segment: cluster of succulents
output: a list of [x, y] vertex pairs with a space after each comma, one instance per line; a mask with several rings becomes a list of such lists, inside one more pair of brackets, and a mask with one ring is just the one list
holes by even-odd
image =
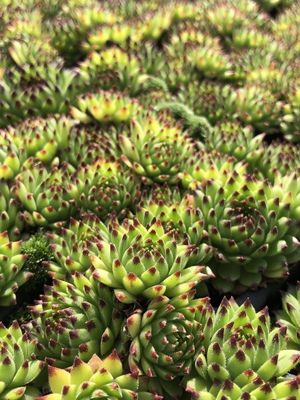
[[281, 293], [282, 297], [282, 309], [276, 311], [276, 315], [277, 323], [280, 326], [287, 327], [288, 341], [287, 348], [299, 350], [300, 348], [300, 327], [299, 320], [300, 322], [299, 313], [300, 291], [300, 281], [298, 281], [296, 285], [290, 285], [287, 291]]
[[[26, 331], [31, 332], [37, 339], [35, 354], [38, 359], [47, 361], [49, 365], [61, 367], [71, 367], [75, 355], [87, 362], [95, 353], [102, 356], [112, 351], [114, 346], [117, 346], [117, 340], [121, 333], [121, 329], [124, 318], [124, 314], [122, 305], [113, 294], [109, 287], [103, 285], [94, 277], [91, 269], [88, 274], [84, 275], [79, 272], [74, 273], [69, 282], [62, 280], [54, 279], [53, 286], [47, 287], [44, 294], [30, 309], [32, 319], [25, 325]], [[118, 348], [120, 353], [124, 350], [120, 340]]]
[[300, 254], [300, 247], [298, 229], [299, 217], [294, 204], [298, 198], [287, 190], [288, 185], [273, 185], [267, 180], [258, 179], [253, 175], [240, 173], [237, 168], [232, 171], [224, 170], [217, 179], [207, 179], [204, 183], [200, 182], [194, 191], [193, 200], [195, 206], [201, 208], [203, 214], [204, 226], [208, 233], [208, 243], [216, 249], [213, 259], [208, 262], [216, 277], [211, 283], [220, 291], [224, 293], [228, 291], [239, 293], [250, 287], [255, 288], [261, 284], [264, 278], [283, 278], [288, 272], [288, 265], [298, 261]]
[[23, 266], [28, 255], [21, 253], [21, 241], [10, 242], [7, 231], [0, 233], [0, 302], [1, 306], [6, 306], [16, 304], [16, 297], [15, 293], [21, 285], [22, 285], [31, 277], [32, 273], [27, 271], [23, 270]]
[[248, 298], [240, 307], [232, 297], [229, 301], [224, 297], [219, 307], [206, 325], [204, 331], [204, 338], [202, 349], [196, 359], [193, 372], [187, 378], [186, 386], [188, 392], [193, 393], [193, 399], [240, 399], [249, 398], [262, 399], [266, 397], [271, 399], [284, 398], [297, 398], [299, 391], [299, 377], [284, 376], [299, 363], [300, 352], [287, 349], [286, 326], [271, 329], [270, 317], [266, 308], [256, 312]]
[[178, 183], [180, 179], [181, 165], [186, 160], [193, 154], [195, 147], [195, 143], [186, 133], [182, 131], [180, 126], [173, 124], [173, 126], [168, 122], [158, 120], [150, 115], [148, 115], [141, 121], [135, 118], [131, 118], [130, 129], [130, 135], [123, 134], [119, 135], [121, 149], [123, 153], [122, 158], [124, 162], [134, 170], [137, 175], [142, 177], [142, 182], [149, 185], [154, 182], [167, 182], [172, 185]]
[[94, 120], [104, 124], [109, 122], [113, 122], [117, 124], [124, 121], [128, 121], [138, 113], [139, 105], [137, 100], [129, 98], [121, 93], [110, 92], [101, 90], [99, 90], [95, 93], [87, 93], [77, 98], [78, 107], [72, 106], [71, 109], [71, 114], [73, 118], [78, 120], [83, 123], [89, 123]]
[[2, 0], [0, 7], [0, 400], [72, 400], [76, 399], [175, 400], [277, 400], [299, 400], [300, 386], [300, 155], [299, 4], [290, 0], [163, 0], [103, 0]]
[[93, 265], [95, 269], [93, 276], [102, 283], [114, 289], [115, 294], [119, 301], [129, 304], [144, 298], [149, 299], [154, 299], [159, 295], [175, 296], [188, 291], [210, 275], [205, 273], [205, 267], [201, 264], [206, 255], [205, 251], [201, 252], [192, 245], [183, 243], [172, 230], [166, 232], [159, 218], [147, 227], [143, 226], [136, 217], [132, 221], [127, 220], [121, 225], [116, 222], [112, 224], [109, 240], [100, 242], [97, 253], [90, 256]]
[[39, 394], [38, 389], [31, 384], [40, 374], [45, 366], [45, 362], [37, 359], [35, 352], [36, 339], [31, 335], [22, 331], [17, 321], [14, 321], [9, 328], [6, 328], [2, 322], [0, 322], [0, 350], [1, 354], [0, 358], [1, 362], [0, 367], [0, 395], [1, 399], [35, 399]]

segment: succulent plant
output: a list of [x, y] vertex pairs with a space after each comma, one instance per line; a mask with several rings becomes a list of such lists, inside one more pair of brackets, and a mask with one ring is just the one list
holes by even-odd
[[153, 202], [158, 204], [161, 202], [170, 206], [175, 203], [180, 203], [187, 191], [183, 191], [179, 186], [170, 186], [166, 183], [161, 184], [155, 183], [147, 188], [142, 192], [141, 199], [148, 207], [148, 203]]
[[243, 77], [243, 73], [236, 70], [235, 67], [228, 56], [223, 50], [217, 38], [215, 38], [215, 45], [199, 46], [193, 46], [192, 50], [189, 53], [188, 58], [192, 66], [200, 73], [203, 78], [216, 79], [227, 81], [240, 81]]
[[241, 26], [245, 23], [245, 18], [243, 14], [236, 5], [225, 2], [222, 3], [207, 9], [205, 16], [210, 24], [209, 28], [214, 36], [219, 36], [223, 38], [232, 37], [235, 31]]
[[181, 175], [181, 185], [187, 189], [195, 189], [206, 185], [207, 180], [212, 179], [217, 179], [224, 174], [232, 172], [237, 169], [242, 173], [246, 172], [247, 166], [243, 161], [239, 163], [236, 158], [225, 153], [219, 152], [217, 147], [212, 151], [201, 149], [192, 155], [183, 166], [183, 171]]
[[[268, 48], [272, 48], [272, 53], [267, 52], [265, 47], [254, 49], [249, 49], [243, 58], [243, 65], [247, 73], [245, 77], [245, 85], [252, 85], [259, 81], [262, 87], [264, 87], [274, 94], [280, 99], [286, 99], [287, 95], [286, 93], [290, 90], [290, 83], [294, 78], [294, 69], [291, 63], [283, 63], [283, 60], [279, 62], [277, 54], [281, 55], [286, 52], [280, 47], [280, 42], [272, 40], [267, 44]], [[241, 62], [240, 56], [237, 52], [236, 59], [237, 63]]]
[[37, 359], [34, 353], [36, 341], [29, 333], [23, 333], [20, 328], [18, 322], [14, 321], [10, 327], [6, 328], [2, 322], [0, 322], [0, 399], [14, 400], [36, 399], [40, 392], [31, 384], [33, 380], [37, 378], [43, 369], [45, 363]]
[[17, 199], [21, 203], [24, 210], [23, 215], [26, 223], [32, 226], [48, 226], [54, 223], [62, 221], [66, 221], [77, 212], [77, 205], [76, 200], [79, 200], [78, 188], [70, 183], [70, 179], [68, 171], [68, 166], [66, 163], [62, 168], [54, 167], [49, 173], [41, 162], [35, 162], [34, 159], [29, 159], [28, 163], [17, 177], [13, 191]]
[[192, 374], [186, 378], [186, 391], [191, 392], [194, 399], [208, 399], [212, 400], [221, 398], [234, 400], [243, 399], [265, 399], [297, 398], [299, 389], [299, 377], [285, 375], [294, 368], [300, 361], [300, 352], [286, 349], [287, 340], [286, 327], [271, 328], [270, 318], [266, 308], [256, 313], [249, 299], [239, 307], [233, 298], [229, 300], [224, 298], [215, 314], [206, 325], [204, 332], [203, 348], [196, 359], [194, 375], [191, 379]]
[[[207, 298], [193, 298], [194, 290], [172, 298], [171, 299], [165, 296], [158, 296], [150, 302], [145, 310], [137, 310], [126, 319], [125, 330], [130, 338], [130, 342], [128, 362], [130, 371], [151, 377], [149, 378], [158, 377], [161, 381], [163, 387], [165, 381], [171, 381], [178, 377], [189, 375], [202, 344], [203, 336], [202, 324], [205, 324], [209, 316], [207, 305]], [[176, 387], [178, 399], [180, 396], [180, 388]]]
[[63, 9], [68, 15], [76, 20], [78, 27], [78, 31], [84, 31], [89, 30], [92, 26], [97, 26], [104, 23], [111, 25], [123, 20], [122, 15], [117, 15], [115, 11], [110, 7], [105, 4], [100, 4], [97, 2], [92, 2], [88, 4], [82, 2], [81, 4], [77, 4], [77, 7], [72, 6], [72, 4], [64, 5]]
[[[0, 312], [4, 325], [0, 323], [0, 400], [108, 399], [163, 400], [215, 399], [220, 400], [300, 400], [299, 288], [286, 285], [284, 279], [291, 283], [300, 260], [299, 74], [300, 70], [299, 4], [290, 0], [163, 0], [22, 0], [2, 0], [0, 6]], [[254, 297], [279, 285], [282, 290], [282, 308], [271, 321], [266, 308], [256, 312], [248, 300], [241, 306], [250, 288]], [[18, 345], [28, 355], [20, 361]], [[217, 308], [222, 293], [229, 294]], [[39, 299], [28, 301], [28, 295]]]
[[279, 120], [281, 113], [281, 108], [282, 104], [278, 98], [278, 94], [271, 93], [269, 90], [255, 84], [240, 87], [236, 92], [235, 104], [236, 108], [236, 115], [243, 123], [251, 125], [260, 132], [270, 133], [274, 133], [275, 129], [279, 129]]
[[300, 295], [300, 283], [298, 280], [297, 285], [289, 285], [287, 291], [281, 291], [281, 298], [282, 309], [275, 311], [277, 323], [280, 327], [287, 326], [287, 332], [288, 340], [287, 347], [290, 349], [300, 350], [300, 317], [299, 313]]
[[[203, 240], [203, 234], [206, 238], [207, 234], [203, 229], [204, 223], [200, 209], [189, 206], [186, 202], [186, 198], [180, 203], [177, 202], [173, 203], [167, 203], [162, 200], [157, 202], [152, 200], [148, 202], [141, 201], [136, 208], [135, 216], [144, 227], [148, 228], [155, 222], [156, 218], [160, 220], [166, 232], [174, 231], [181, 236], [183, 241], [187, 239], [189, 244], [194, 244], [199, 246], [202, 248], [203, 254], [202, 263], [204, 264], [212, 255], [212, 248], [205, 243], [200, 244]], [[204, 258], [204, 254], [208, 255]]]
[[2, 178], [0, 181], [0, 233], [7, 231], [8, 236], [10, 240], [14, 241], [20, 239], [20, 236], [23, 230], [24, 224], [23, 216], [19, 208], [16, 200], [8, 184]]
[[[122, 323], [124, 318], [121, 304], [117, 302], [110, 288], [106, 287], [92, 277], [92, 269], [84, 275], [77, 271], [70, 277], [69, 282], [63, 280], [53, 279], [53, 286], [45, 287], [45, 294], [40, 296], [40, 300], [36, 300], [35, 305], [29, 307], [33, 319], [24, 326], [27, 332], [31, 332], [37, 339], [35, 354], [40, 360], [46, 360], [49, 365], [65, 368], [71, 366], [76, 356], [87, 362], [94, 353], [103, 356], [110, 352], [117, 345]], [[118, 347], [119, 353], [123, 351], [121, 342]]]
[[144, 39], [147, 40], [156, 41], [161, 40], [162, 36], [170, 27], [172, 23], [173, 17], [173, 11], [172, 7], [165, 6], [167, 7], [160, 7], [157, 11], [153, 12], [151, 11], [143, 14], [142, 19], [142, 24], [138, 27], [138, 31], [136, 28], [136, 36], [137, 36], [136, 40]]
[[124, 134], [119, 135], [121, 149], [123, 153], [122, 160], [135, 171], [136, 174], [142, 177], [142, 182], [149, 185], [154, 182], [174, 184], [179, 182], [179, 175], [181, 171], [181, 163], [194, 153], [195, 143], [190, 139], [186, 133], [183, 133], [179, 124], [172, 126], [168, 123], [161, 122], [149, 115], [141, 123], [136, 119], [132, 119], [130, 125], [130, 135], [129, 137]]
[[89, 269], [92, 265], [90, 258], [91, 252], [97, 252], [97, 244], [102, 240], [108, 239], [109, 235], [107, 226], [94, 214], [80, 214], [80, 220], [77, 220], [71, 217], [68, 226], [58, 228], [57, 232], [47, 234], [54, 260], [46, 262], [46, 265], [50, 275], [54, 278], [67, 281], [70, 277], [76, 271], [83, 273]]
[[256, 47], [264, 48], [265, 46], [269, 46], [272, 41], [272, 37], [266, 33], [266, 31], [262, 29], [258, 29], [254, 24], [247, 26], [242, 26], [234, 31], [231, 38], [227, 39], [226, 43], [234, 48], [238, 50], [245, 49], [258, 48]]
[[139, 105], [138, 101], [136, 99], [132, 99], [122, 93], [99, 90], [97, 92], [85, 94], [77, 98], [77, 107], [71, 105], [71, 115], [75, 118], [84, 123], [89, 123], [93, 121], [98, 121], [104, 124], [111, 122], [118, 124], [124, 121], [128, 121], [138, 113]]
[[0, 180], [11, 181], [20, 171], [21, 167], [25, 162], [26, 164], [27, 156], [25, 149], [15, 144], [11, 135], [7, 130], [0, 129], [0, 143], [1, 147], [0, 152]]
[[[195, 71], [191, 70], [191, 67], [181, 58], [169, 57], [156, 75], [156, 79], [161, 79], [164, 81], [167, 88], [172, 94], [176, 93], [180, 87], [185, 86], [190, 80], [197, 79], [197, 75]], [[164, 98], [163, 100], [168, 100]]]
[[63, 149], [58, 149], [58, 157], [62, 164], [65, 161], [70, 164], [76, 169], [77, 169], [80, 164], [85, 163], [89, 165], [99, 157], [108, 158], [120, 156], [120, 151], [117, 145], [117, 131], [113, 126], [99, 129], [97, 126], [81, 125], [74, 125], [69, 133], [67, 147]]
[[[82, 43], [82, 47], [85, 52], [100, 50], [107, 46], [107, 42], [111, 42], [118, 45], [124, 45], [129, 38], [131, 38], [136, 34], [136, 30], [130, 22], [131, 21], [122, 21], [112, 24], [104, 24], [92, 27], [89, 31], [87, 38]], [[140, 36], [138, 38], [134, 38], [134, 40], [139, 40]]]
[[39, 63], [42, 63], [58, 61], [58, 53], [48, 42], [41, 39], [35, 39], [29, 41], [23, 42], [25, 41], [14, 40], [10, 42], [10, 46], [8, 50], [10, 56], [16, 65], [18, 65], [21, 69], [24, 68], [24, 64], [30, 64], [35, 66]]
[[268, 180], [256, 179], [253, 175], [245, 174], [242, 168], [240, 174], [236, 168], [233, 172], [224, 170], [220, 177], [207, 180], [202, 187], [194, 192], [193, 202], [195, 207], [199, 207], [203, 214], [203, 218], [205, 222], [204, 229], [208, 232], [209, 238], [208, 244], [216, 248], [215, 256], [207, 263], [217, 277], [212, 282], [213, 286], [223, 293], [230, 291], [239, 294], [249, 288], [256, 288], [267, 279], [284, 279], [288, 274], [288, 264], [295, 262], [300, 258], [297, 223], [298, 219], [298, 187], [295, 183], [297, 179], [296, 174], [286, 178], [285, 184], [281, 186], [275, 182], [273, 186]]
[[21, 240], [14, 242], [10, 242], [7, 231], [0, 233], [0, 306], [8, 306], [16, 304], [16, 296], [15, 292], [32, 276], [32, 272], [25, 271], [23, 267], [27, 257], [25, 254], [21, 254]]
[[5, 127], [9, 124], [13, 124], [21, 120], [40, 115], [44, 117], [50, 114], [65, 114], [69, 113], [69, 104], [75, 104], [75, 97], [91, 86], [91, 82], [83, 82], [80, 77], [79, 73], [74, 70], [68, 69], [63, 69], [61, 64], [54, 63], [47, 65], [47, 68], [42, 68], [40, 72], [43, 82], [39, 82], [33, 85], [24, 87], [20, 82], [16, 84], [9, 74], [0, 83], [1, 100], [0, 105], [1, 114], [0, 127]]
[[235, 112], [235, 96], [236, 96], [234, 88], [228, 84], [224, 85], [217, 81], [213, 82], [207, 78], [200, 81], [202, 82], [194, 81], [190, 82], [178, 92], [177, 97], [180, 103], [186, 104], [192, 110], [195, 115], [205, 117], [212, 126], [224, 119], [232, 120]]
[[282, 177], [293, 172], [293, 170], [297, 168], [299, 164], [298, 160], [300, 156], [300, 143], [292, 143], [278, 139], [272, 141], [265, 149], [261, 157], [257, 162], [256, 166], [262, 176], [268, 179], [269, 181], [274, 182], [276, 176], [278, 173]]
[[165, 53], [157, 46], [156, 46], [154, 42], [143, 40], [137, 41], [129, 40], [123, 48], [131, 55], [133, 53], [139, 59], [143, 69], [144, 73], [152, 76], [158, 74], [159, 77], [159, 72], [165, 63]]
[[135, 54], [131, 54], [123, 49], [114, 46], [112, 47], [103, 49], [100, 53], [95, 51], [90, 53], [87, 59], [80, 63], [80, 70], [82, 75], [86, 74], [86, 78], [90, 79], [91, 74], [103, 74], [104, 77], [110, 73], [114, 76], [115, 74], [115, 79], [112, 79], [111, 86], [113, 86], [119, 90], [129, 90], [131, 94], [135, 94], [137, 92], [139, 84], [139, 77], [142, 70], [142, 66], [140, 60]]
[[295, 143], [300, 142], [300, 123], [299, 125], [300, 117], [299, 109], [300, 103], [300, 87], [297, 85], [288, 96], [287, 101], [283, 106], [283, 115], [282, 120], [280, 126], [284, 134], [284, 138], [288, 141]]
[[77, 399], [85, 398], [86, 399], [120, 399], [133, 400], [138, 398], [138, 378], [137, 374], [131, 373], [127, 374], [123, 374], [123, 369], [122, 362], [114, 349], [103, 361], [95, 353], [88, 362], [84, 362], [79, 357], [75, 357], [72, 367], [67, 370], [62, 369], [51, 366], [48, 367], [49, 375], [49, 384], [51, 393], [36, 399], [38, 400], [63, 400], [68, 398]]
[[82, 40], [84, 40], [86, 33], [79, 31], [77, 21], [69, 15], [58, 13], [55, 18], [52, 18], [44, 21], [44, 24], [51, 39], [51, 45], [58, 51], [59, 55], [67, 61], [67, 65], [72, 64], [83, 57], [85, 53], [81, 48], [80, 44]]
[[[300, 239], [300, 226], [299, 222], [300, 218], [300, 182], [299, 178], [300, 174], [300, 170], [299, 165], [298, 167], [282, 176], [280, 174], [276, 174], [274, 181], [275, 185], [278, 185], [284, 194], [284, 197], [288, 205], [286, 206], [289, 210], [291, 219], [290, 232], [295, 235], [297, 239]], [[295, 263], [298, 260], [294, 260]]]
[[205, 140], [205, 149], [211, 151], [216, 150], [220, 152], [235, 157], [239, 161], [246, 161], [251, 167], [256, 166], [265, 151], [263, 144], [264, 134], [254, 136], [253, 129], [249, 126], [244, 127], [237, 121], [231, 121], [224, 119], [216, 124], [211, 130], [208, 130]]
[[78, 166], [78, 171], [72, 177], [73, 186], [77, 188], [79, 194], [79, 205], [84, 212], [90, 211], [102, 218], [107, 218], [109, 214], [114, 213], [120, 217], [126, 215], [126, 210], [139, 198], [139, 183], [132, 170], [123, 164], [121, 160], [113, 157], [107, 158], [99, 156], [90, 165], [83, 163]]
[[[63, 150], [67, 147], [70, 133], [74, 122], [69, 118], [63, 115], [57, 118], [50, 116], [47, 118], [36, 117], [36, 118], [27, 119], [16, 126], [8, 126], [6, 130], [0, 131], [0, 133], [8, 136], [16, 148], [24, 150], [25, 155], [21, 154], [23, 159], [33, 157], [45, 164], [50, 164], [57, 155], [58, 150]], [[23, 163], [21, 158], [21, 164], [18, 169], [15, 167], [16, 171], [15, 175], [18, 173]]]
[[159, 295], [165, 295], [169, 297], [176, 296], [189, 290], [206, 278], [212, 277], [209, 270], [207, 275], [204, 266], [199, 266], [202, 256], [207, 256], [192, 245], [183, 244], [171, 231], [166, 233], [160, 220], [158, 219], [146, 229], [135, 217], [132, 222], [127, 220], [121, 225], [112, 220], [110, 241], [102, 241], [98, 247], [98, 252], [90, 256], [95, 269], [93, 276], [101, 282], [113, 288], [115, 294], [119, 301], [129, 304], [142, 299], [153, 299]]
[[42, 19], [43, 15], [41, 11], [37, 8], [33, 7], [33, 3], [20, 5], [22, 4], [16, 2], [10, 5], [12, 7], [5, 7], [6, 12], [9, 8], [11, 12], [6, 13], [5, 20], [4, 39], [9, 40], [9, 41], [16, 38], [21, 39], [28, 41], [36, 39], [43, 37], [42, 28]]
[[292, 62], [297, 54], [299, 50], [298, 40], [297, 29], [295, 29], [299, 20], [299, 16], [296, 4], [293, 5], [282, 12], [278, 14], [276, 19], [272, 25], [272, 32], [275, 37], [280, 40], [286, 45], [284, 54], [281, 55], [285, 57], [288, 56], [288, 60]]

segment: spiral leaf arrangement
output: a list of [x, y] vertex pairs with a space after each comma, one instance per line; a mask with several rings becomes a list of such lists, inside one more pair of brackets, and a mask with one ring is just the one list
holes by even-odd
[[13, 399], [35, 398], [39, 393], [38, 389], [30, 385], [34, 379], [38, 377], [44, 367], [45, 363], [37, 359], [34, 354], [36, 339], [27, 333], [23, 333], [16, 320], [9, 328], [5, 327], [1, 321], [0, 326], [0, 353], [1, 351], [0, 362], [0, 395], [2, 399], [8, 398]]
[[270, 329], [270, 318], [266, 308], [256, 313], [249, 299], [239, 307], [233, 299], [228, 300], [224, 298], [210, 323], [206, 325], [207, 339], [195, 363], [195, 377], [187, 382], [187, 390], [192, 393], [195, 399], [216, 399], [221, 397], [233, 399], [256, 398], [261, 400], [265, 396], [276, 399], [297, 396], [299, 388], [299, 377], [278, 379], [299, 363], [300, 353], [286, 349], [287, 340], [286, 327]]
[[299, 312], [300, 290], [300, 282], [298, 281], [296, 286], [293, 285], [289, 287], [287, 292], [282, 292], [282, 309], [276, 312], [276, 317], [278, 325], [287, 327], [287, 332], [289, 340], [288, 343], [289, 348], [300, 350], [300, 317]]
[[219, 181], [214, 179], [207, 180], [203, 188], [195, 191], [194, 204], [202, 209], [205, 225], [209, 238], [209, 243], [217, 249], [213, 259], [209, 263], [216, 277], [212, 283], [219, 290], [224, 292], [228, 290], [239, 293], [250, 287], [256, 288], [262, 282], [263, 278], [282, 278], [288, 271], [288, 264], [299, 260], [299, 243], [297, 231], [295, 226], [297, 219], [294, 209], [294, 203], [298, 197], [293, 196], [291, 191], [287, 192], [277, 185], [273, 185], [266, 180], [258, 180], [252, 175], [242, 175], [235, 170], [231, 173], [225, 170]]
[[299, 4], [288, 0], [226, 0], [218, 1], [167, 0], [113, 1], [81, 0], [2, 0], [0, 6], [0, 400], [72, 400], [76, 399], [175, 400], [207, 399], [212, 400], [298, 400], [300, 391], [299, 310], [300, 215], [299, 120]]

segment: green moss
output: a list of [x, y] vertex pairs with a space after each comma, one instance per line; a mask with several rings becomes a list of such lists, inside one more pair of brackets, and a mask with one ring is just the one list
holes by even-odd
[[54, 256], [49, 247], [49, 241], [46, 235], [42, 232], [38, 232], [38, 233], [32, 236], [29, 240], [22, 243], [22, 253], [27, 255], [26, 261], [24, 265], [24, 269], [33, 273], [34, 274], [28, 282], [24, 286], [24, 291], [35, 294], [42, 291], [43, 285], [49, 281], [49, 276], [48, 271], [43, 262], [48, 261], [54, 260]]

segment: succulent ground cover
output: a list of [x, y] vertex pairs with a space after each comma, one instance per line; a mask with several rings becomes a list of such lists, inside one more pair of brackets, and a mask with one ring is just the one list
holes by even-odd
[[299, 1], [281, 0], [114, 0], [108, 1], [88, 0], [1, 0], [0, 12], [0, 400], [136, 399], [141, 400], [248, 400], [273, 399], [300, 400], [300, 88]]

